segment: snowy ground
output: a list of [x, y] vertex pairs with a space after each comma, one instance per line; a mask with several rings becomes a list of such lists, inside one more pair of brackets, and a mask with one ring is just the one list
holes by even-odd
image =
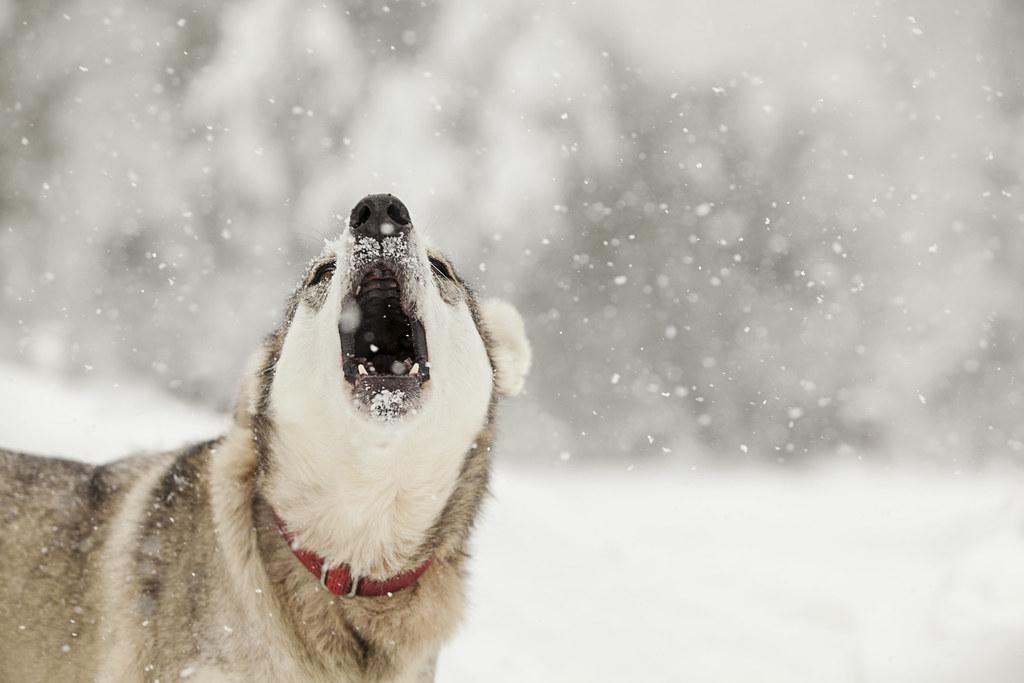
[[529, 472], [502, 471], [475, 550], [474, 609], [458, 642], [444, 655], [443, 680], [562, 681], [798, 681], [1024, 681], [1024, 546], [1021, 483], [992, 478], [926, 478], [846, 471], [803, 476], [697, 475], [685, 477], [615, 472], [540, 478]]
[[[462, 632], [441, 658], [439, 681], [735, 681], [892, 682], [1017, 681], [1024, 676], [1024, 480], [1007, 474], [942, 476], [863, 469], [794, 473], [592, 470], [568, 462], [562, 471], [499, 467], [492, 498], [476, 539], [471, 611]], [[172, 446], [183, 438], [216, 434], [226, 419], [177, 404], [151, 390], [98, 380], [76, 385], [0, 363], [0, 445], [99, 460], [134, 449]]]

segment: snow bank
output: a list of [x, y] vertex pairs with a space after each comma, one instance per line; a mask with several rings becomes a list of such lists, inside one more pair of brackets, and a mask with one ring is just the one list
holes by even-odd
[[42, 454], [57, 455], [92, 462], [103, 462], [141, 450], [161, 450], [217, 435], [226, 429], [228, 417], [185, 405], [148, 386], [103, 378], [76, 383], [0, 361], [0, 447]]

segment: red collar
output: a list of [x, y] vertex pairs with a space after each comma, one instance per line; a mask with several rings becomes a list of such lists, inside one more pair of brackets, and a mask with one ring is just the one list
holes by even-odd
[[410, 587], [424, 574], [431, 564], [432, 560], [428, 559], [417, 568], [384, 580], [375, 580], [357, 577], [353, 582], [350, 568], [346, 563], [330, 569], [323, 558], [312, 552], [299, 548], [293, 536], [282, 520], [275, 515], [278, 527], [296, 558], [315, 576], [320, 580], [321, 585], [335, 595], [350, 597], [354, 596], [375, 597], [386, 596]]

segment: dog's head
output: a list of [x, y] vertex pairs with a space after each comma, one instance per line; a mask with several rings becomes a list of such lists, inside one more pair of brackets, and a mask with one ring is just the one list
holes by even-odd
[[[520, 392], [531, 358], [520, 315], [508, 304], [495, 300], [478, 303], [449, 260], [429, 246], [401, 201], [390, 195], [371, 195], [359, 202], [351, 212], [348, 228], [312, 261], [298, 286], [283, 326], [269, 339], [259, 363], [248, 411], [255, 423], [275, 504], [293, 517], [310, 515], [305, 524], [317, 525], [316, 515], [337, 520], [337, 512], [327, 512], [334, 490], [344, 489], [354, 510], [361, 504], [350, 497], [366, 494], [367, 525], [381, 497], [436, 497], [453, 486], [462, 460], [487, 425], [496, 397]], [[319, 513], [296, 499], [319, 491], [324, 494]], [[388, 481], [388, 490], [378, 489], [371, 501], [369, 484], [355, 490], [349, 484]], [[338, 553], [357, 554], [359, 549], [339, 548]], [[434, 504], [412, 508], [437, 508]]]
[[529, 350], [519, 315], [510, 305], [492, 299], [480, 305], [445, 256], [430, 248], [423, 234], [415, 230], [405, 205], [392, 195], [370, 195], [359, 202], [351, 212], [348, 229], [335, 240], [327, 242], [322, 252], [308, 267], [296, 291], [277, 353], [268, 394], [274, 415], [301, 419], [324, 410], [335, 411], [348, 428], [364, 422], [373, 429], [387, 429], [427, 418], [450, 422], [468, 411], [481, 415], [494, 393], [512, 396], [520, 391], [529, 363]]

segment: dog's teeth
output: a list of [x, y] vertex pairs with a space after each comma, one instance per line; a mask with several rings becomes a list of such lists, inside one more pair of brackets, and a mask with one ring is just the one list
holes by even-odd
[[419, 373], [419, 369], [420, 369], [419, 363], [415, 363], [412, 367], [409, 373], [411, 375], [416, 375]]
[[369, 374], [364, 365], [359, 363], [358, 368], [358, 373], [361, 375], [367, 375]]

